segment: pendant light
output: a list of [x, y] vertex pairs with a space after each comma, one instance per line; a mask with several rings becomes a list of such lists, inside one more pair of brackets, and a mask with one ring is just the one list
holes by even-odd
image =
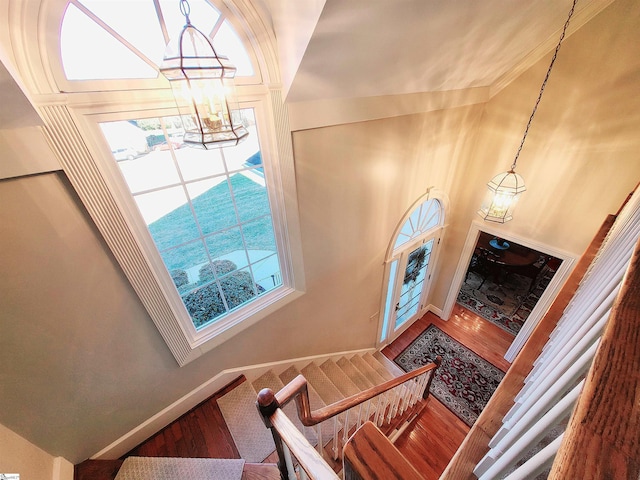
[[504, 223], [511, 220], [513, 210], [519, 197], [526, 189], [524, 179], [520, 175], [515, 172], [516, 164], [524, 144], [530, 127], [538, 107], [563, 40], [565, 36], [570, 20], [574, 12], [577, 0], [574, 0], [560, 37], [550, 64], [543, 82], [537, 99], [524, 132], [521, 142], [509, 171], [501, 173], [492, 178], [487, 185], [488, 189], [485, 199], [480, 209], [477, 213], [486, 220], [500, 223]]
[[186, 22], [179, 35], [170, 41], [166, 49], [160, 72], [169, 80], [184, 128], [184, 136], [183, 141], [185, 145], [208, 149], [237, 145], [248, 136], [248, 131], [243, 125], [234, 97], [235, 89], [233, 79], [236, 73], [236, 69], [226, 56], [217, 54], [210, 39], [190, 23], [190, 7], [187, 0], [180, 0], [180, 11], [184, 15]]

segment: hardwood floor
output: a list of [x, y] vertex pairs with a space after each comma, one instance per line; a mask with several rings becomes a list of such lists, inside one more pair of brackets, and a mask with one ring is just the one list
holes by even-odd
[[[404, 433], [395, 442], [396, 446], [427, 480], [437, 480], [464, 439], [470, 428], [452, 412], [434, 397], [429, 397], [427, 406]], [[500, 328], [456, 304], [449, 320], [444, 321], [430, 312], [414, 323], [391, 344], [383, 349], [382, 353], [392, 359], [399, 355], [416, 337], [430, 325], [434, 324], [443, 331], [500, 369], [506, 371], [510, 364], [503, 357], [514, 337]]]
[[495, 366], [504, 371], [508, 369], [510, 363], [505, 360], [504, 356], [514, 337], [499, 327], [456, 304], [449, 320], [445, 321], [430, 312], [415, 322], [388, 346], [381, 351], [388, 357], [392, 359], [399, 355], [415, 338], [431, 324], [435, 324], [440, 329]]
[[[128, 456], [161, 456], [227, 458], [240, 458], [217, 404], [216, 400], [245, 379], [241, 377], [234, 382], [142, 443], [118, 460], [106, 461], [87, 461], [75, 466], [75, 480], [113, 480], [124, 458]], [[396, 446], [424, 476], [426, 480], [438, 478], [469, 431], [469, 427], [437, 400], [430, 396], [427, 407], [413, 421], [411, 425], [396, 441]], [[392, 359], [398, 355], [426, 328], [432, 323], [494, 365], [505, 371], [510, 365], [502, 358], [514, 337], [494, 325], [457, 305], [450, 319], [445, 321], [430, 313], [414, 323], [390, 345], [383, 349], [383, 354]]]

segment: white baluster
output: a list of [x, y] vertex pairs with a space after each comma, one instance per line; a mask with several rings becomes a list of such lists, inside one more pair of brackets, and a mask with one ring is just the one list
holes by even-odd
[[285, 462], [287, 469], [289, 480], [297, 480], [296, 474], [294, 468], [291, 453], [287, 445], [283, 441], [282, 443], [283, 449], [283, 453], [285, 458]]

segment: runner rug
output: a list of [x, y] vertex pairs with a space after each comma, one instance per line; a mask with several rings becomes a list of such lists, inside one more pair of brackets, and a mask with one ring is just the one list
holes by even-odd
[[394, 360], [404, 371], [409, 372], [433, 361], [439, 354], [442, 358], [442, 364], [437, 371], [431, 386], [430, 393], [454, 413], [469, 426], [473, 424], [504, 376], [503, 372], [449, 336], [434, 325], [431, 325], [422, 333]]
[[127, 457], [114, 480], [226, 480], [240, 480], [243, 476], [244, 459], [181, 458], [156, 457]]

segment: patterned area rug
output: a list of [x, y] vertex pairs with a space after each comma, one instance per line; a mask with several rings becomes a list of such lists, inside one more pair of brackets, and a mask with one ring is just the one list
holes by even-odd
[[509, 275], [503, 285], [496, 285], [489, 276], [481, 286], [482, 279], [476, 272], [470, 272], [467, 279], [463, 283], [456, 302], [515, 336], [527, 319], [542, 294], [555, 274], [555, 270], [544, 267], [541, 273], [530, 290], [531, 279], [515, 274]]
[[503, 372], [471, 351], [442, 331], [434, 325], [431, 325], [422, 333], [394, 360], [404, 371], [409, 372], [433, 361], [438, 355], [442, 356], [443, 361], [435, 376], [429, 392], [446, 406], [469, 426], [473, 424], [504, 376]]

